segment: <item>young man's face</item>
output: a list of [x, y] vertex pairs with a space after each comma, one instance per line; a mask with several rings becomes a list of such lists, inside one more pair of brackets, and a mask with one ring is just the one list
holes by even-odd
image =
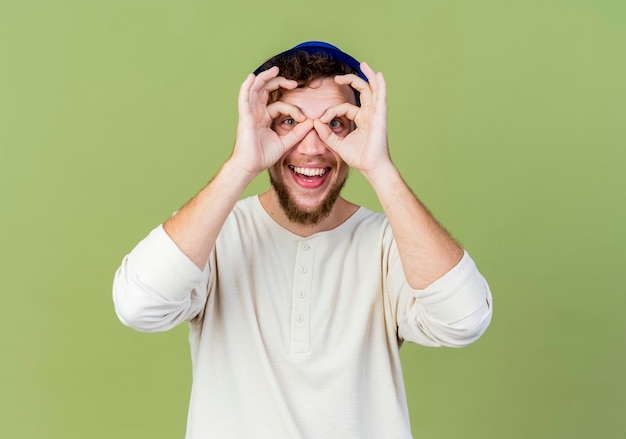
[[[271, 183], [278, 196], [281, 206], [290, 220], [303, 224], [316, 224], [330, 213], [347, 178], [349, 168], [342, 159], [323, 143], [313, 128], [303, 140], [291, 149], [274, 165], [269, 170]], [[348, 86], [336, 84], [332, 77], [314, 81], [309, 87], [283, 91], [280, 100], [299, 108], [305, 116], [311, 119], [319, 119], [329, 107], [348, 102], [355, 105], [354, 91]], [[339, 117], [328, 124], [337, 135], [344, 137], [348, 135], [354, 125], [345, 117]], [[288, 116], [281, 115], [273, 122], [273, 128], [279, 135], [283, 135], [293, 128], [295, 121]]]

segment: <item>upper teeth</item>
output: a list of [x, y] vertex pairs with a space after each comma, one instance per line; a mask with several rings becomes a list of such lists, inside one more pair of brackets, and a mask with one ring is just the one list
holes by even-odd
[[321, 176], [325, 174], [326, 172], [326, 168], [314, 168], [296, 167], [291, 168], [297, 173], [300, 174], [308, 176]]

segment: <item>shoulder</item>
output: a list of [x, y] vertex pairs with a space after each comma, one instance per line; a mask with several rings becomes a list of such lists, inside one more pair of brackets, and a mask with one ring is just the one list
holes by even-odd
[[382, 213], [375, 212], [365, 207], [361, 206], [359, 208], [350, 219], [348, 222], [353, 222], [354, 227], [361, 228], [379, 228], [383, 229], [388, 227], [389, 223], [386, 215]]
[[370, 210], [366, 207], [360, 206], [353, 215], [342, 224], [330, 233], [336, 240], [344, 240], [347, 235], [350, 239], [347, 241], [354, 243], [358, 242], [363, 244], [367, 243], [371, 244], [376, 243], [385, 243], [389, 244], [393, 239], [388, 221], [386, 215]]
[[235, 240], [249, 239], [253, 236], [258, 237], [270, 237], [277, 238], [281, 236], [289, 237], [288, 233], [275, 223], [264, 209], [257, 196], [252, 196], [240, 200], [236, 203], [223, 225], [218, 238], [227, 239], [237, 239]]
[[239, 222], [248, 222], [258, 220], [262, 213], [262, 207], [257, 196], [252, 196], [250, 197], [244, 198], [238, 201], [233, 208], [227, 220]]

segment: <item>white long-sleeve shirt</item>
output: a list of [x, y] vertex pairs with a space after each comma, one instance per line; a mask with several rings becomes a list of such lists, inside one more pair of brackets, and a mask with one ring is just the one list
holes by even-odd
[[177, 247], [160, 225], [124, 259], [116, 274], [113, 289], [116, 311], [122, 323], [141, 331], [164, 331], [188, 320], [193, 369], [193, 382], [186, 439], [219, 438], [308, 438], [323, 439], [411, 438], [410, 427], [399, 353], [400, 344], [405, 340], [431, 346], [464, 346], [476, 340], [488, 327], [492, 311], [490, 290], [467, 253], [452, 270], [424, 290], [413, 290], [407, 285], [387, 217], [361, 208], [338, 228], [302, 238], [280, 227], [264, 210], [256, 196], [239, 202], [224, 224], [205, 270], [199, 270]]

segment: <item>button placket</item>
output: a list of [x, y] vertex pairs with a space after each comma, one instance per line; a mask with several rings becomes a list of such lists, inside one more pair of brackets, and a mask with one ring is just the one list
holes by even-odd
[[292, 296], [291, 323], [291, 350], [295, 353], [305, 353], [310, 351], [310, 297], [315, 251], [315, 244], [314, 240], [298, 241], [296, 255]]

